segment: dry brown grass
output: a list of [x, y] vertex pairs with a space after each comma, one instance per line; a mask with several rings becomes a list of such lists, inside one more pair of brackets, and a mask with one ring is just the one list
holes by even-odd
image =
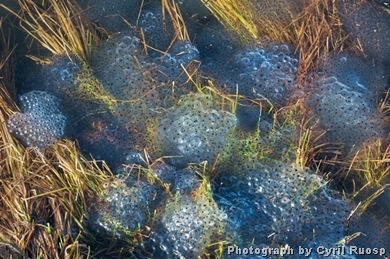
[[51, 147], [43, 154], [34, 149], [25, 149], [12, 139], [5, 126], [5, 119], [2, 112], [0, 118], [1, 127], [0, 154], [0, 163], [2, 167], [0, 186], [1, 197], [0, 232], [1, 248], [7, 247], [14, 251], [18, 251], [18, 257], [49, 258], [78, 258], [83, 254], [88, 254], [87, 246], [80, 244], [79, 238], [82, 234], [82, 225], [88, 206], [87, 202], [93, 200], [105, 179], [108, 177], [107, 170], [101, 170], [95, 162], [89, 162], [80, 156], [74, 144], [68, 141], [58, 143]]
[[294, 45], [296, 45], [299, 52], [300, 64], [299, 72], [300, 76], [299, 80], [302, 81], [309, 71], [318, 69], [318, 61], [327, 58], [327, 54], [331, 51], [342, 51], [349, 47], [348, 36], [342, 26], [335, 0], [312, 0], [310, 4], [307, 5], [299, 16], [295, 18], [291, 25], [296, 32], [296, 39], [294, 39]]
[[385, 126], [390, 127], [390, 90], [389, 88], [386, 92], [384, 97], [380, 103], [378, 111], [382, 115], [384, 119]]
[[318, 126], [318, 120], [315, 121], [311, 118], [307, 119], [303, 115], [301, 121], [299, 124], [299, 136], [296, 151], [296, 164], [299, 168], [303, 169], [310, 166], [319, 167], [322, 161], [317, 161], [317, 157], [318, 157], [322, 154], [331, 154], [335, 155], [340, 154], [339, 147], [330, 143], [322, 141], [326, 131], [324, 130], [320, 130]]
[[1, 50], [0, 57], [0, 109], [2, 109], [6, 116], [12, 115], [13, 111], [19, 110], [15, 103], [12, 99], [9, 93], [10, 92], [14, 93], [15, 91], [14, 72], [15, 62], [12, 55], [17, 47], [15, 46], [11, 47], [10, 38], [9, 32], [7, 35], [3, 29], [3, 18], [0, 18], [0, 46]]
[[60, 142], [48, 148], [44, 154], [33, 148], [25, 148], [12, 138], [8, 131], [5, 123], [6, 119], [6, 114], [2, 108], [0, 112], [0, 163], [1, 167], [0, 180], [0, 255], [7, 257], [11, 254], [17, 258], [31, 257], [36, 258], [79, 258], [83, 255], [88, 255], [89, 249], [86, 245], [79, 243], [82, 235], [83, 221], [88, 207], [88, 203], [95, 199], [105, 180], [111, 175], [106, 165], [102, 170], [95, 161], [88, 161], [80, 155], [73, 142], [67, 141]]
[[175, 33], [175, 37], [173, 38], [176, 38], [181, 41], [190, 41], [189, 37], [184, 19], [181, 12], [178, 4], [173, 0], [162, 0], [162, 12], [163, 20], [165, 23], [166, 17], [166, 11], [170, 17]]
[[[21, 10], [18, 14], [3, 4], [0, 5], [18, 18], [20, 22], [19, 24], [22, 29], [35, 40], [39, 42], [42, 46], [53, 54], [57, 55], [66, 54], [70, 57], [70, 53], [74, 54], [83, 61], [88, 62], [92, 50], [92, 46], [96, 45], [100, 40], [101, 36], [106, 34], [102, 29], [97, 27], [82, 16], [82, 11], [75, 1], [55, 0], [42, 1], [28, 0], [17, 0]], [[36, 60], [42, 60], [38, 57], [31, 57]]]

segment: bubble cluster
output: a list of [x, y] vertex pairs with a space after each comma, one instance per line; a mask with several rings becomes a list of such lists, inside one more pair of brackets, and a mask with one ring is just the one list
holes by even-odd
[[374, 104], [368, 99], [369, 95], [368, 90], [364, 85], [360, 84], [354, 87], [341, 83], [336, 77], [325, 77], [317, 80], [312, 96], [308, 103], [314, 110], [318, 116], [323, 127], [329, 130], [328, 137], [333, 142], [343, 141], [347, 152], [356, 146], [357, 148], [365, 141], [375, 137], [379, 137], [383, 134], [381, 126], [381, 119], [375, 108]]
[[23, 144], [30, 147], [36, 147], [40, 149], [44, 149], [48, 145], [52, 144], [63, 135], [66, 123], [66, 117], [58, 110], [58, 101], [56, 97], [45, 92], [39, 91], [32, 91], [20, 96], [20, 105], [23, 113], [16, 113], [11, 116], [7, 122], [8, 128], [13, 135], [19, 139], [20, 139]]
[[308, 246], [313, 242], [331, 247], [344, 236], [345, 222], [349, 209], [347, 203], [333, 197], [331, 192], [326, 187], [326, 182], [318, 175], [308, 170], [300, 170], [291, 165], [279, 164], [275, 163], [273, 166], [259, 165], [257, 170], [243, 176], [229, 175], [222, 176], [214, 182], [214, 198], [219, 207], [228, 214], [227, 232], [235, 242], [249, 244], [253, 241], [257, 245], [269, 245], [273, 243], [280, 245], [287, 244], [292, 247], [299, 246]]
[[173, 107], [160, 122], [158, 127], [159, 141], [165, 156], [177, 156], [169, 160], [171, 164], [179, 166], [184, 166], [190, 163], [198, 163], [204, 161], [213, 162], [217, 154], [222, 151], [226, 142], [229, 133], [233, 128], [236, 122], [235, 116], [229, 112], [216, 110], [212, 108], [212, 101], [210, 96], [199, 94], [190, 94], [187, 98], [183, 99], [177, 107]]
[[202, 255], [209, 244], [211, 244], [218, 236], [222, 234], [226, 220], [226, 214], [217, 208], [213, 202], [206, 197], [202, 195], [195, 197], [188, 195], [182, 195], [168, 202], [153, 227], [153, 231], [150, 236], [142, 245], [145, 251], [149, 252], [152, 258], [196, 258]]

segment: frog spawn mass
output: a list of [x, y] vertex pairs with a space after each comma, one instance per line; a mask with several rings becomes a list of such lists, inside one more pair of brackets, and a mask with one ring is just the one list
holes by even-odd
[[191, 94], [185, 97], [178, 106], [171, 109], [161, 121], [158, 128], [158, 136], [160, 144], [163, 148], [163, 154], [169, 156], [175, 156], [168, 161], [172, 164], [180, 167], [184, 167], [190, 163], [199, 163], [205, 161], [213, 163], [218, 153], [221, 153], [236, 122], [236, 117], [231, 113], [214, 109], [211, 96], [199, 94]]
[[213, 192], [214, 198], [219, 207], [228, 214], [227, 232], [235, 243], [246, 245], [253, 242], [259, 246], [269, 246], [273, 244], [288, 245], [294, 248], [298, 246], [312, 247], [321, 244], [331, 248], [344, 236], [345, 220], [349, 212], [347, 203], [333, 196], [331, 191], [327, 189], [325, 181], [319, 176], [309, 170], [302, 170], [286, 164], [276, 164], [272, 166], [259, 165], [257, 170], [240, 177], [236, 174], [224, 175], [215, 180]]
[[53, 144], [55, 141], [63, 136], [66, 123], [66, 117], [62, 114], [58, 108], [58, 101], [56, 97], [45, 92], [39, 91], [32, 91], [20, 96], [20, 101], [22, 113], [16, 113], [11, 116], [7, 122], [8, 129], [13, 134], [27, 146], [36, 147], [42, 150], [48, 145]]

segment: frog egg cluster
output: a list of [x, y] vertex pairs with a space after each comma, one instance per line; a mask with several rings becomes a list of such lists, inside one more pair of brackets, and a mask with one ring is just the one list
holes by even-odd
[[[134, 164], [130, 166], [123, 166], [117, 170], [117, 177], [109, 186], [105, 194], [101, 203], [96, 206], [91, 207], [91, 218], [89, 222], [92, 231], [107, 237], [111, 236], [115, 236], [120, 239], [132, 236], [135, 231], [141, 230], [152, 216], [153, 212], [167, 202], [166, 190], [161, 186], [170, 186], [169, 190], [172, 194], [191, 195], [193, 191], [197, 190], [200, 185], [200, 181], [197, 175], [194, 171], [186, 169], [182, 170], [178, 170], [173, 167], [161, 162], [157, 162], [153, 166], [148, 172], [155, 180], [153, 184], [146, 178], [144, 174], [137, 175], [132, 173], [131, 169]], [[140, 162], [143, 158], [140, 153], [134, 151], [129, 154], [129, 160]]]
[[189, 89], [181, 86], [180, 83], [168, 83], [183, 72], [181, 64], [185, 65], [196, 56], [197, 51], [187, 42], [179, 42], [175, 44], [172, 51], [165, 55], [153, 58], [149, 55], [143, 52], [139, 38], [130, 34], [125, 35], [123, 34], [112, 38], [105, 44], [99, 47], [92, 58], [92, 66], [95, 74], [109, 94], [118, 100], [112, 112], [128, 131], [129, 135], [134, 141], [135, 146], [146, 147], [145, 141], [153, 145], [153, 140], [149, 140], [149, 136], [147, 136], [146, 129], [151, 128], [155, 124], [154, 120], [158, 117], [158, 109], [166, 109], [170, 107], [174, 104], [174, 99], [180, 97], [181, 94], [188, 93]]
[[112, 237], [114, 236], [120, 239], [124, 239], [130, 237], [134, 232], [143, 228], [152, 215], [151, 214], [156, 209], [160, 202], [164, 197], [164, 191], [161, 187], [149, 184], [145, 178], [137, 179], [137, 176], [130, 175], [127, 179], [120, 177], [116, 178], [110, 185], [107, 192], [103, 198], [103, 205], [92, 208], [91, 217], [89, 221], [92, 230], [97, 234], [108, 237]]
[[197, 258], [203, 254], [208, 245], [212, 243], [222, 234], [226, 220], [226, 214], [220, 210], [215, 206], [214, 202], [202, 195], [195, 197], [188, 195], [182, 195], [167, 203], [165, 207], [156, 221], [149, 239], [145, 240], [142, 246], [143, 250], [148, 253], [151, 258]]
[[[237, 89], [239, 94], [255, 98], [261, 96], [268, 98], [274, 103], [279, 104], [285, 104], [295, 87], [294, 82], [297, 76], [298, 66], [298, 60], [291, 54], [288, 45], [273, 45], [272, 47], [266, 48], [257, 47], [252, 49], [241, 51], [233, 51], [233, 55], [224, 62], [218, 65], [216, 61], [206, 61], [203, 70], [206, 74], [209, 74], [218, 81], [220, 85], [227, 87], [231, 92], [236, 93]], [[228, 75], [225, 71], [229, 71]]]
[[20, 96], [20, 104], [22, 113], [16, 113], [11, 116], [7, 122], [7, 126], [10, 132], [16, 137], [25, 145], [31, 147], [36, 147], [42, 150], [48, 145], [53, 144], [55, 141], [63, 136], [66, 123], [66, 117], [58, 110], [58, 101], [56, 97], [45, 92], [39, 91], [32, 91]]
[[76, 91], [77, 81], [77, 75], [81, 71], [79, 62], [76, 57], [72, 56], [70, 60], [68, 56], [62, 55], [64, 56], [56, 56], [52, 62], [48, 65], [44, 66], [41, 73], [41, 77], [45, 78], [44, 87], [45, 90], [53, 92], [56, 95], [61, 95], [73, 93]]
[[156, 30], [160, 28], [161, 25], [160, 20], [161, 17], [157, 17], [153, 12], [147, 12], [142, 14], [141, 19], [139, 25], [143, 30], [146, 33], [152, 33]]
[[333, 142], [343, 141], [345, 145], [345, 150], [348, 154], [356, 145], [357, 148], [365, 141], [372, 138], [383, 136], [383, 130], [381, 127], [381, 118], [369, 98], [368, 90], [365, 86], [355, 87], [341, 83], [336, 77], [327, 77], [317, 80], [312, 96], [308, 103], [314, 110], [318, 116], [323, 127], [329, 129], [328, 138]]
[[113, 0], [109, 1], [103, 0], [84, 0], [82, 1], [77, 1], [83, 11], [83, 14], [91, 21], [95, 22], [109, 32], [118, 32], [123, 31], [128, 29], [129, 23], [134, 24], [136, 23], [139, 11], [143, 4], [142, 0], [132, 0], [130, 6], [127, 1], [119, 0]]
[[262, 48], [257, 48], [237, 54], [237, 63], [242, 65], [244, 69], [238, 76], [239, 81], [244, 88], [252, 87], [252, 89], [254, 96], [259, 95], [264, 96], [277, 104], [289, 96], [294, 88], [294, 81], [297, 75], [298, 67], [298, 60], [291, 56], [289, 48], [287, 45], [274, 45], [270, 51]]
[[[182, 84], [189, 79], [183, 71], [182, 66], [185, 67], [192, 61], [199, 60], [199, 52], [197, 48], [187, 41], [176, 41], [173, 45], [169, 52], [156, 60], [156, 63], [159, 64], [160, 63], [159, 69], [166, 78], [172, 81], [176, 80], [178, 84]], [[181, 74], [182, 74], [182, 78], [178, 78]]]
[[[187, 41], [174, 43], [170, 51], [164, 55], [159, 54], [159, 57], [152, 57], [143, 52], [139, 38], [132, 35], [119, 35], [121, 36], [111, 38], [108, 42], [99, 48], [92, 59], [92, 66], [96, 75], [109, 93], [119, 100], [118, 109], [118, 113], [127, 114], [133, 114], [143, 110], [141, 106], [146, 106], [150, 108], [149, 111], [158, 106], [167, 108], [166, 105], [172, 105], [172, 101], [167, 101], [161, 102], [161, 99], [172, 96], [172, 86], [176, 95], [184, 91], [179, 82], [184, 82], [184, 75], [177, 82], [164, 87], [169, 82], [175, 80], [183, 73], [182, 65], [185, 66], [198, 57], [198, 50]], [[131, 103], [125, 101], [129, 100], [139, 100]]]
[[228, 216], [227, 231], [233, 240], [239, 243], [249, 244], [254, 240], [254, 244], [262, 244], [269, 245], [273, 243], [281, 245], [287, 244], [292, 247], [307, 245], [313, 241], [331, 247], [344, 236], [345, 220], [349, 212], [348, 206], [344, 201], [334, 198], [331, 192], [325, 187], [326, 183], [321, 177], [310, 171], [298, 169], [290, 165], [276, 164], [272, 166], [259, 165], [257, 170], [243, 176], [229, 175], [222, 176], [214, 182], [214, 198], [219, 207], [225, 211]]
[[[155, 8], [151, 7], [150, 9], [142, 14], [140, 18], [140, 22], [138, 23], [138, 27], [143, 30], [145, 39], [149, 46], [150, 46], [161, 51], [165, 51], [168, 50], [172, 39], [174, 38], [174, 32], [171, 21], [167, 14], [164, 21], [161, 12], [161, 7], [157, 7]], [[152, 57], [156, 57], [160, 56], [159, 52], [152, 49], [149, 52]]]
[[[153, 112], [153, 107], [159, 106], [160, 101], [158, 93], [156, 89], [156, 81], [153, 79], [156, 73], [156, 67], [146, 55], [141, 54], [141, 49], [140, 40], [130, 33], [116, 36], [112, 38], [107, 42], [99, 47], [91, 58], [91, 65], [96, 76], [104, 88], [113, 98], [117, 100], [116, 104], [111, 111], [118, 118], [118, 122], [125, 128], [129, 130], [129, 137], [134, 141], [143, 141], [142, 135], [147, 127], [146, 123]], [[145, 144], [139, 143], [143, 148]]]
[[225, 111], [221, 111], [211, 108], [210, 98], [201, 94], [190, 94], [187, 99], [182, 101], [178, 106], [170, 109], [160, 122], [158, 128], [158, 134], [159, 142], [162, 148], [164, 156], [176, 156], [168, 161], [175, 166], [185, 166], [189, 163], [199, 163], [203, 161], [213, 162], [217, 154], [223, 150], [229, 134], [236, 123], [236, 119], [234, 115]]
[[[140, 41], [137, 37], [130, 35], [118, 35], [99, 48], [93, 56], [92, 59], [91, 65], [96, 75], [108, 92], [116, 98], [121, 99], [132, 98], [131, 90], [135, 87], [138, 87], [143, 81], [143, 77], [139, 69], [139, 64], [137, 64], [135, 55], [141, 51]], [[141, 58], [140, 62], [145, 62]]]
[[[390, 23], [390, 18], [388, 14], [390, 6], [390, 2], [387, 0], [372, 0], [374, 1], [362, 2], [357, 5], [355, 1], [347, 2], [339, 2], [337, 3], [343, 27], [347, 34], [363, 48], [365, 55], [369, 55], [369, 60], [375, 60], [375, 63], [380, 64], [390, 64], [390, 36], [388, 32], [388, 28]], [[383, 5], [386, 8], [381, 8], [378, 3]]]

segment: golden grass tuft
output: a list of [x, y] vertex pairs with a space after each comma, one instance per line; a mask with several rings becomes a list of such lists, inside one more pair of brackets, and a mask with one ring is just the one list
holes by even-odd
[[3, 29], [3, 18], [0, 18], [0, 46], [1, 50], [0, 57], [0, 109], [4, 112], [6, 116], [10, 116], [13, 112], [18, 110], [17, 106], [8, 92], [15, 92], [14, 85], [15, 84], [14, 79], [14, 68], [15, 62], [12, 55], [16, 48], [17, 47], [11, 47], [11, 44], [9, 40], [11, 38], [8, 34], [6, 35]]
[[260, 41], [266, 39], [280, 43], [292, 43], [293, 35], [288, 26], [294, 14], [292, 10], [288, 8], [285, 1], [279, 0], [266, 0], [260, 1], [236, 0], [202, 0], [203, 4], [207, 7], [220, 22], [237, 33], [241, 37], [246, 40], [253, 39]]
[[[69, 1], [61, 0], [60, 1], [54, 0], [43, 1], [27, 0], [17, 0], [21, 11], [17, 13], [1, 3], [0, 6], [16, 16], [19, 20], [20, 27], [35, 40], [39, 42], [43, 47], [55, 55], [67, 54], [70, 58], [70, 53], [74, 54], [83, 61], [88, 63], [89, 58], [92, 50], [92, 46], [97, 45], [103, 35], [106, 35], [106, 32], [84, 18], [81, 9], [74, 0]], [[40, 57], [31, 57], [36, 60], [40, 60]]]
[[227, 1], [221, 0], [212, 1], [206, 0], [202, 0], [203, 4], [208, 8], [219, 21], [227, 27], [232, 29], [239, 34], [245, 38], [250, 37], [257, 39], [258, 35], [258, 29], [255, 25], [253, 20], [254, 18], [251, 12], [248, 12], [248, 8], [247, 10], [245, 4], [243, 1], [225, 0]]

